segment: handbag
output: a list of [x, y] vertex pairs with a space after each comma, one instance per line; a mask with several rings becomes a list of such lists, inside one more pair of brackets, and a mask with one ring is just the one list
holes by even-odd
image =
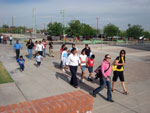
[[[101, 78], [102, 76], [101, 65], [95, 70], [96, 73], [95, 77], [96, 75], [95, 79]], [[104, 72], [105, 73], [109, 70], [110, 66], [110, 63], [109, 66]]]

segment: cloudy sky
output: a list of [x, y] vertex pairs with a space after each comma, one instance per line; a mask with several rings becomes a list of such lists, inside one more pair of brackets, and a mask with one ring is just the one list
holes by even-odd
[[52, 21], [52, 22], [59, 21], [57, 22], [62, 22], [62, 15], [59, 11], [64, 10], [65, 12], [65, 23], [67, 23], [71, 20], [77, 19], [81, 21], [82, 23], [86, 23], [96, 28], [97, 23], [96, 20], [97, 16], [99, 19], [99, 26], [101, 29], [106, 25], [110, 23], [117, 25], [121, 30], [125, 30], [126, 29], [128, 24], [135, 25], [133, 24], [138, 24], [142, 25], [144, 29], [149, 30], [150, 30], [150, 0], [0, 0], [0, 25], [5, 24], [11, 25], [11, 19], [13, 15], [14, 17], [14, 25], [18, 26], [20, 25], [25, 26], [32, 27], [33, 24], [32, 13], [33, 8], [36, 8], [36, 12], [37, 24], [38, 28], [43, 28], [45, 23], [46, 24]]

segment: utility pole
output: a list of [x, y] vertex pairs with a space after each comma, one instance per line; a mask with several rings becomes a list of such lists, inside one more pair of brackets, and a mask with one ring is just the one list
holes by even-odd
[[36, 10], [37, 9], [33, 8], [32, 13], [33, 25], [33, 33], [35, 39], [36, 37], [37, 28], [36, 19]]
[[99, 25], [98, 27], [99, 23], [99, 18], [98, 17], [96, 18], [97, 22], [97, 37], [98, 39], [99, 31], [98, 32], [99, 29]]
[[65, 12], [66, 11], [62, 10], [60, 12], [63, 16], [63, 37], [64, 39], [63, 40], [65, 41]]
[[12, 26], [14, 26], [14, 16], [12, 16]]

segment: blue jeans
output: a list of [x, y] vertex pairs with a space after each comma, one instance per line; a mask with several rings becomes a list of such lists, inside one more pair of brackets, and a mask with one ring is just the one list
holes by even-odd
[[28, 49], [28, 54], [29, 54], [28, 58], [31, 59], [32, 59], [32, 49]]
[[45, 58], [46, 54], [46, 48], [44, 48], [43, 51], [43, 55]]
[[94, 94], [96, 94], [103, 90], [107, 84], [107, 98], [108, 100], [112, 100], [111, 87], [111, 78], [109, 75], [108, 77], [110, 80], [110, 81], [107, 81], [106, 78], [102, 77], [100, 79], [100, 87], [99, 87], [94, 90], [93, 91]]

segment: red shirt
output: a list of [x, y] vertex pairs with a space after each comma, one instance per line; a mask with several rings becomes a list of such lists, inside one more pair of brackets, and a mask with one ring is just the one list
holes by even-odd
[[92, 58], [88, 59], [88, 65], [89, 67], [93, 67], [94, 65], [94, 59], [90, 59]]

